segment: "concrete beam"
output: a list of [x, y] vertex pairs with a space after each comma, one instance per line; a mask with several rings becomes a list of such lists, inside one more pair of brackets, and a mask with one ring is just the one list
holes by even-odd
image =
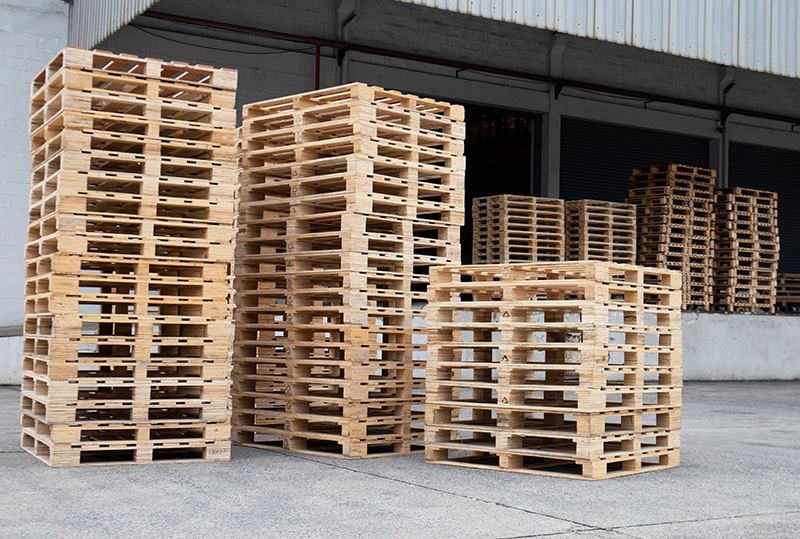
[[[717, 182], [716, 186], [719, 188], [726, 188], [729, 184], [729, 172], [730, 116], [724, 113], [720, 115], [720, 119], [717, 126], [717, 130], [721, 133], [721, 140], [717, 147], [716, 166], [711, 167], [717, 169]], [[736, 83], [735, 79], [736, 73], [736, 69], [729, 66], [725, 66], [719, 70], [718, 96], [718, 102], [720, 105], [727, 106], [729, 92], [734, 89]]]
[[560, 198], [560, 164], [561, 142], [561, 103], [555, 95], [555, 87], [550, 94], [549, 110], [543, 117], [542, 137], [541, 146], [542, 157], [541, 180], [541, 196], [551, 198]]

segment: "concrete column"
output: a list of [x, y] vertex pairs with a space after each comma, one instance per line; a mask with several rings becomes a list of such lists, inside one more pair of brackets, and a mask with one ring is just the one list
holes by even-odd
[[[729, 169], [729, 150], [730, 136], [729, 131], [730, 119], [727, 113], [722, 113], [718, 122], [717, 131], [721, 133], [716, 150], [712, 142], [712, 163], [717, 162], [711, 166], [717, 169], [717, 188], [723, 188], [728, 187], [729, 183], [728, 173]], [[726, 66], [719, 69], [718, 98], [719, 105], [727, 105], [727, 97], [729, 92], [734, 88], [736, 71], [734, 67]]]
[[[542, 137], [542, 156], [541, 193], [543, 197], [554, 198], [559, 198], [560, 192], [560, 163], [561, 141], [561, 112], [562, 108], [559, 96], [561, 88], [554, 86], [550, 88], [548, 112], [543, 116]], [[550, 58], [549, 73], [551, 77], [558, 78], [562, 77], [562, 56], [567, 44], [567, 36], [562, 34], [552, 34], [550, 45]]]
[[724, 127], [723, 135], [720, 142], [721, 153], [721, 159], [716, 184], [717, 188], [725, 188], [729, 187], [729, 152], [730, 138], [728, 124], [726, 120]]
[[717, 183], [716, 187], [718, 188], [723, 187], [720, 185], [721, 181], [722, 171], [724, 167], [723, 163], [727, 163], [727, 157], [723, 151], [723, 148], [727, 146], [723, 141], [723, 136], [710, 138], [709, 145], [709, 167], [717, 171]]
[[[338, 0], [336, 12], [336, 22], [337, 40], [345, 42], [349, 41], [349, 35], [348, 26], [355, 20], [358, 15], [359, 0]], [[338, 50], [336, 54], [343, 54], [337, 59], [336, 78], [336, 85], [346, 84], [349, 78], [348, 74], [349, 62], [348, 54]]]
[[555, 95], [556, 91], [554, 87], [550, 93], [550, 101], [548, 113], [543, 115], [542, 136], [542, 162], [541, 193], [543, 197], [554, 198], [559, 198], [560, 192], [560, 163], [561, 141], [561, 104]]

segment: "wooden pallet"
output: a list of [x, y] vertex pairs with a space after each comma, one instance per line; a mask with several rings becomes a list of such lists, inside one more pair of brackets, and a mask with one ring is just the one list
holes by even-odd
[[271, 183], [247, 182], [242, 191], [242, 202], [254, 210], [281, 211], [282, 207], [293, 208], [296, 215], [309, 217], [314, 214], [336, 213], [343, 211], [365, 213], [374, 218], [381, 216], [390, 219], [394, 217], [429, 222], [434, 226], [438, 221], [447, 225], [463, 224], [463, 191], [451, 186], [445, 186], [378, 175], [356, 173], [306, 178], [278, 184]]
[[473, 246], [472, 255], [474, 263], [490, 263], [563, 260], [565, 247], [564, 204], [563, 200], [509, 195], [500, 195], [473, 199], [472, 209], [473, 221]]
[[[372, 104], [357, 100], [342, 111], [345, 115], [341, 117], [331, 114], [330, 107], [303, 109], [284, 115], [263, 117], [255, 121], [245, 120], [243, 127], [248, 136], [248, 154], [262, 155], [267, 159], [276, 159], [281, 155], [293, 150], [303, 152], [324, 152], [344, 143], [381, 143], [387, 148], [406, 148], [435, 155], [457, 158], [463, 155], [463, 137], [460, 131], [462, 124], [448, 120], [429, 122], [411, 113], [381, 115]], [[298, 145], [297, 140], [300, 133], [308, 144]]]
[[596, 260], [620, 263], [634, 263], [636, 254], [636, 209], [634, 205], [590, 200], [577, 200], [565, 202], [566, 254], [566, 260]]
[[82, 70], [101, 70], [110, 74], [129, 75], [152, 79], [179, 81], [198, 86], [207, 86], [235, 91], [237, 87], [237, 70], [203, 65], [193, 65], [178, 61], [167, 61], [151, 58], [142, 58], [129, 54], [119, 54], [102, 50], [88, 50], [75, 46], [67, 46], [34, 78], [31, 92], [35, 95], [42, 86], [64, 68], [72, 68]]
[[705, 184], [713, 184], [713, 181], [716, 177], [716, 170], [687, 165], [677, 164], [664, 164], [662, 165], [652, 165], [637, 167], [633, 168], [633, 175], [637, 176], [660, 175], [665, 174], [690, 176], [696, 178]]
[[31, 144], [33, 169], [26, 254], [26, 316], [23, 342], [22, 447], [53, 467], [194, 460], [209, 461], [228, 460], [230, 449], [228, 358], [231, 338], [230, 274], [235, 175], [234, 120], [235, 72], [69, 47], [57, 56], [33, 82], [31, 106]]
[[37, 102], [35, 97], [31, 102], [30, 134], [34, 135], [48, 129], [53, 123], [61, 121], [61, 116], [68, 113], [77, 114], [86, 122], [109, 129], [124, 130], [155, 136], [165, 136], [175, 138], [208, 138], [210, 133], [233, 131], [236, 121], [235, 110], [214, 105], [143, 97], [126, 93], [99, 89], [91, 92], [66, 88], [46, 102]]
[[22, 422], [22, 448], [52, 466], [56, 467], [169, 462], [214, 461], [228, 461], [230, 454], [230, 425], [226, 422], [168, 421], [130, 422], [122, 424], [51, 424], [29, 410], [23, 409]]
[[678, 465], [682, 370], [680, 312], [681, 278], [678, 272], [594, 261], [497, 265], [454, 266], [432, 269], [428, 311], [429, 347], [426, 407], [426, 459], [430, 462], [556, 476], [599, 479]]
[[715, 247], [714, 245], [712, 308], [716, 311], [774, 313], [776, 308], [776, 291], [779, 254], [779, 239], [777, 223], [777, 194], [772, 192], [735, 187], [716, 191]]
[[35, 139], [31, 142], [34, 147], [32, 155], [34, 168], [61, 152], [84, 152], [88, 150], [97, 150], [129, 155], [132, 159], [139, 156], [172, 157], [194, 160], [217, 161], [230, 161], [235, 151], [231, 144], [206, 143], [163, 137], [149, 137], [142, 135], [91, 130], [86, 128], [78, 130], [61, 130], [58, 134], [46, 139]]
[[[306, 93], [249, 104], [244, 107], [245, 119], [267, 118], [297, 111], [320, 110], [316, 107], [332, 107], [343, 109], [338, 113], [338, 117], [350, 117], [350, 112], [346, 107], [356, 101], [364, 102], [374, 109], [376, 114], [389, 110], [401, 115], [419, 115], [428, 118], [445, 120], [460, 127], [458, 137], [464, 137], [464, 111], [462, 106], [385, 89], [360, 83], [351, 83], [341, 86], [328, 88]], [[253, 132], [269, 131], [270, 127], [262, 127]]]
[[[104, 114], [107, 121], [112, 114], [116, 125], [147, 119], [151, 122], [149, 133], [165, 137], [165, 131], [186, 133], [187, 124], [204, 124], [204, 131], [211, 125], [216, 129], [232, 131], [236, 123], [235, 106], [236, 71], [180, 63], [130, 57], [98, 51], [85, 51], [75, 48], [67, 48], [34, 79], [30, 109], [31, 117], [31, 133], [41, 133], [67, 111], [78, 112], [84, 115]], [[164, 125], [162, 129], [155, 124]]]

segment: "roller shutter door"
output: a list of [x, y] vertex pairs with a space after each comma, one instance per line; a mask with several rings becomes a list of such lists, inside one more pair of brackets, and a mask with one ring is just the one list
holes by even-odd
[[731, 142], [729, 149], [729, 186], [742, 187], [778, 192], [778, 220], [780, 243], [780, 271], [788, 273], [800, 273], [800, 204], [800, 152]]
[[653, 164], [674, 163], [704, 167], [709, 167], [709, 139], [608, 124], [564, 118], [562, 124], [560, 194], [563, 199], [594, 199], [623, 202], [628, 193], [628, 182], [633, 167]]

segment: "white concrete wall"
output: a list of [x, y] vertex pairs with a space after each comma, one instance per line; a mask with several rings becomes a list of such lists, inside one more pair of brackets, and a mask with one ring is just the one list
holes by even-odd
[[[26, 234], [30, 179], [30, 158], [28, 138], [30, 80], [65, 46], [68, 27], [68, 5], [60, 0], [0, 0], [0, 106], [0, 275], [0, 336], [18, 332], [14, 328], [22, 326], [24, 313], [24, 246]], [[0, 383], [18, 383], [20, 378], [21, 337], [4, 337], [0, 338]]]
[[787, 380], [800, 379], [800, 316], [782, 316], [733, 314], [684, 313], [683, 318], [684, 380]]
[[0, 385], [17, 385], [21, 383], [22, 375], [22, 364], [21, 360], [23, 341], [23, 337], [5, 337], [0, 339]]

